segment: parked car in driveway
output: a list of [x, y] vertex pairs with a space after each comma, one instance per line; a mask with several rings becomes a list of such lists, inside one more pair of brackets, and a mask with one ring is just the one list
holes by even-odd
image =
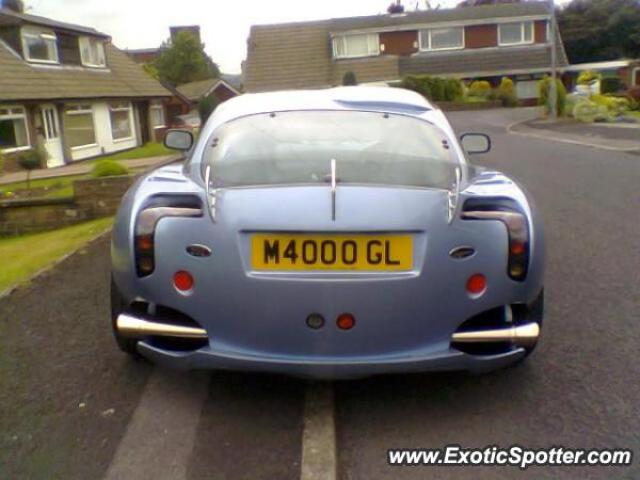
[[209, 119], [194, 147], [190, 131], [168, 131], [165, 145], [190, 152], [185, 165], [164, 167], [141, 179], [124, 197], [114, 226], [112, 245], [112, 322], [116, 340], [123, 351], [179, 368], [258, 370], [326, 378], [357, 377], [380, 373], [440, 370], [487, 371], [522, 360], [535, 348], [543, 316], [544, 241], [539, 219], [531, 202], [515, 182], [501, 173], [474, 168], [468, 161], [469, 154], [489, 152], [490, 140], [483, 134], [465, 134], [460, 142], [442, 112], [416, 93], [396, 88], [343, 87], [325, 90], [266, 93], [240, 96], [221, 105]]

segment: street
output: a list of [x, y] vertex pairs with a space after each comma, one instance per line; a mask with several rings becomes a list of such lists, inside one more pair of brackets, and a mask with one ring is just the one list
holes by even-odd
[[[547, 242], [546, 309], [541, 345], [525, 364], [484, 375], [457, 374], [399, 375], [333, 383], [334, 396], [338, 479], [454, 479], [599, 479], [640, 477], [637, 455], [640, 451], [640, 364], [636, 359], [640, 330], [637, 319], [639, 267], [638, 184], [640, 177], [640, 156], [508, 134], [505, 126], [532, 114], [526, 109], [450, 113], [449, 117], [457, 132], [484, 132], [493, 138], [493, 152], [474, 158], [477, 164], [500, 170], [519, 181], [531, 194], [543, 216]], [[103, 238], [31, 285], [0, 301], [0, 478], [66, 478], [299, 479], [300, 475], [307, 381], [279, 376], [225, 372], [176, 374], [124, 357], [111, 339], [108, 308], [109, 260], [108, 240]], [[520, 445], [529, 448], [631, 448], [635, 456], [632, 467], [533, 467], [523, 472], [513, 467], [392, 467], [387, 464], [388, 448], [440, 448], [450, 444], [472, 447]], [[158, 454], [171, 451], [171, 458]]]

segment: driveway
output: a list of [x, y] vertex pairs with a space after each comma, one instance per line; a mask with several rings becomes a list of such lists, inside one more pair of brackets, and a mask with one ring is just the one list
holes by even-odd
[[[630, 467], [536, 467], [523, 471], [509, 467], [392, 467], [387, 464], [388, 448], [440, 448], [452, 443], [470, 447], [521, 445], [527, 447], [632, 448], [638, 456], [640, 444], [640, 363], [634, 360], [638, 350], [638, 263], [637, 180], [640, 174], [638, 156], [506, 134], [505, 126], [528, 113], [522, 110], [450, 113], [455, 130], [487, 132], [493, 137], [494, 152], [476, 158], [477, 162], [516, 177], [536, 200], [545, 222], [548, 246], [548, 265], [546, 279], [547, 309], [541, 344], [526, 364], [479, 377], [463, 373], [379, 377], [334, 383], [338, 470], [340, 479], [576, 479], [640, 478], [638, 460]], [[61, 478], [298, 479], [304, 459], [303, 439], [308, 426], [305, 407], [306, 382], [277, 376], [218, 372], [178, 374], [128, 359], [117, 351], [110, 337], [108, 306], [108, 242], [103, 240], [70, 259], [52, 273], [0, 302], [0, 425], [0, 472], [8, 478]]]

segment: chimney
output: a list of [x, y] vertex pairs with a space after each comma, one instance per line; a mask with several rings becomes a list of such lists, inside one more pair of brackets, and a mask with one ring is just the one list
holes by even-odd
[[24, 13], [24, 4], [22, 0], [0, 0], [0, 7], [13, 11], [17, 13]]
[[403, 5], [401, 4], [401, 0], [396, 0], [396, 2], [392, 3], [388, 6], [387, 11], [390, 14], [403, 14], [405, 10]]

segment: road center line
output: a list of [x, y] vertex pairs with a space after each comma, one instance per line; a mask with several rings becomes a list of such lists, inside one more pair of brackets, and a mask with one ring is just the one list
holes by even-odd
[[188, 461], [193, 448], [202, 408], [208, 392], [209, 376], [203, 372], [178, 372], [156, 368], [149, 379], [141, 399], [130, 421], [125, 434], [119, 445], [105, 477], [106, 480], [137, 479], [161, 479], [184, 480], [187, 476]]
[[337, 475], [336, 444], [333, 386], [329, 383], [323, 383], [315, 382], [308, 385], [306, 393], [304, 412], [304, 426], [302, 444], [301, 480], [335, 480]]

